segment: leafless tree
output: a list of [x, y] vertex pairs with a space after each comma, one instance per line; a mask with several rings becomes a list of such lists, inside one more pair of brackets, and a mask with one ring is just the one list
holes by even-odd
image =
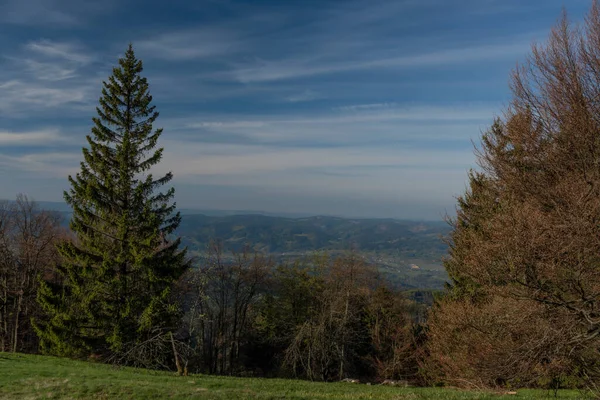
[[319, 269], [324, 275], [324, 285], [314, 317], [306, 321], [297, 328], [295, 336], [286, 351], [285, 362], [294, 372], [296, 376], [302, 376], [312, 380], [343, 380], [350, 373], [356, 372], [357, 367], [362, 361], [361, 347], [370, 343], [368, 326], [362, 322], [366, 317], [366, 310], [375, 280], [375, 269], [354, 253], [346, 257], [339, 257], [330, 264]]
[[38, 279], [52, 274], [53, 267], [59, 259], [54, 246], [58, 240], [66, 235], [60, 227], [60, 217], [55, 213], [39, 210], [34, 202], [25, 195], [19, 194], [14, 202], [5, 202], [0, 205], [0, 341], [0, 349], [4, 351], [36, 351], [36, 339], [30, 324], [30, 318], [37, 315], [39, 309], [35, 299], [38, 285]]
[[232, 253], [228, 257], [219, 241], [211, 244], [209, 257], [200, 263], [199, 268], [189, 272], [188, 283], [189, 292], [187, 301], [186, 325], [188, 329], [188, 334], [195, 347], [200, 349], [200, 367], [208, 373], [233, 374], [238, 372], [240, 352], [250, 324], [249, 317], [252, 307], [262, 293], [269, 273], [273, 268], [272, 260], [260, 254], [253, 253], [246, 249], [238, 253]]

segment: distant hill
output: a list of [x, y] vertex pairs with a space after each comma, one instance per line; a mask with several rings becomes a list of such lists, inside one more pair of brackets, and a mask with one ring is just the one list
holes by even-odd
[[326, 251], [332, 254], [339, 254], [353, 249], [365, 255], [372, 262], [378, 265], [387, 278], [399, 286], [406, 288], [419, 288], [438, 289], [442, 288], [447, 277], [441, 261], [447, 249], [441, 238], [449, 233], [449, 226], [442, 221], [436, 222], [414, 221], [387, 219], [357, 219], [321, 216], [298, 218], [277, 217], [253, 214], [247, 215], [212, 216], [199, 214], [184, 215], [178, 233], [183, 239], [184, 244], [197, 254], [204, 254], [211, 240], [219, 238], [227, 249], [237, 251], [248, 245], [255, 250], [271, 254], [279, 260], [293, 260], [318, 252]]
[[[317, 252], [327, 252], [333, 255], [340, 254], [353, 249], [366, 256], [369, 261], [377, 265], [386, 278], [396, 286], [408, 289], [441, 289], [448, 277], [442, 265], [442, 257], [447, 253], [447, 246], [441, 239], [451, 231], [444, 221], [417, 221], [390, 219], [366, 219], [325, 216], [269, 215], [236, 211], [182, 209], [182, 222], [177, 233], [194, 255], [205, 255], [208, 244], [214, 239], [220, 240], [228, 250], [238, 251], [247, 245], [255, 250], [270, 254], [278, 261], [292, 261], [309, 256]], [[67, 226], [71, 212], [70, 208], [63, 202], [38, 202], [40, 208], [58, 211], [65, 216], [63, 222]]]

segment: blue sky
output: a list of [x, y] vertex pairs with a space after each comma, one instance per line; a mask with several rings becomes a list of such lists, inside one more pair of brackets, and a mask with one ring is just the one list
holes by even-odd
[[0, 198], [12, 198], [21, 191], [39, 200], [60, 201], [69, 175], [77, 172], [86, 135], [90, 129], [102, 83], [130, 42], [142, 60], [160, 116], [156, 126], [165, 128], [160, 144], [165, 147], [164, 160], [153, 172], [174, 171], [177, 205], [186, 208], [254, 210], [352, 216], [439, 219], [454, 210], [455, 197], [464, 191], [468, 168], [475, 166], [472, 143], [509, 101], [508, 83], [511, 70], [527, 56], [532, 42], [543, 42], [565, 4], [572, 20], [579, 21], [592, 3], [588, 0], [335, 0], [253, 0], [156, 1], [2, 0], [0, 4], [0, 177]]

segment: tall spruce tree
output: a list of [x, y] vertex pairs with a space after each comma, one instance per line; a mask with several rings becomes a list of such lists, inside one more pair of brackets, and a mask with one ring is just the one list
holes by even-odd
[[48, 321], [36, 324], [43, 350], [50, 353], [75, 356], [93, 353], [105, 355], [122, 354], [138, 344], [173, 329], [177, 322], [178, 306], [171, 298], [171, 288], [188, 266], [185, 249], [180, 249], [180, 238], [171, 240], [171, 235], [180, 223], [180, 214], [175, 212], [174, 188], [160, 193], [159, 188], [173, 179], [170, 172], [157, 179], [147, 171], [161, 160], [163, 149], [155, 147], [163, 129], [152, 129], [159, 114], [153, 105], [146, 78], [142, 77], [142, 61], [137, 59], [131, 45], [103, 87], [91, 135], [87, 136], [88, 147], [83, 148], [83, 160], [80, 171], [75, 177], [69, 176], [71, 189], [63, 195], [73, 211], [70, 227], [76, 236], [75, 240], [62, 243], [58, 249], [64, 261], [60, 269], [61, 279], [54, 282], [44, 282], [37, 298], [48, 313]]

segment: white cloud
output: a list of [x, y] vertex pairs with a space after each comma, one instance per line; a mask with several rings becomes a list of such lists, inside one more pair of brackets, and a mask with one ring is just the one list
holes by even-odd
[[82, 65], [90, 63], [92, 59], [81, 47], [75, 44], [66, 42], [58, 42], [45, 39], [42, 40], [29, 42], [25, 47], [30, 51], [52, 58], [58, 58], [73, 62]]
[[54, 81], [58, 81], [72, 78], [76, 76], [77, 69], [46, 62], [42, 62], [30, 59], [24, 59], [23, 62], [28, 70], [39, 80]]
[[29, 116], [35, 111], [54, 109], [67, 106], [80, 108], [87, 104], [90, 99], [90, 89], [89, 85], [80, 86], [80, 85], [53, 87], [46, 84], [34, 81], [27, 82], [20, 80], [10, 80], [0, 84], [0, 115], [12, 117], [18, 117]]
[[0, 153], [0, 168], [21, 173], [27, 172], [34, 173], [37, 178], [66, 178], [69, 174], [73, 174], [77, 172], [79, 163], [81, 159], [81, 153], [71, 152], [67, 153], [57, 152], [45, 152], [38, 151], [14, 156]]
[[58, 142], [65, 142], [67, 139], [60, 135], [59, 131], [55, 129], [47, 129], [47, 130], [19, 132], [0, 131], [0, 146], [8, 147], [9, 146], [22, 146], [26, 145], [37, 146], [45, 146], [50, 144], [54, 144]]
[[94, 61], [94, 57], [83, 47], [75, 43], [54, 41], [44, 39], [26, 43], [18, 53], [5, 57], [10, 68], [5, 68], [0, 77], [0, 113], [6, 117], [19, 117], [43, 110], [48, 110], [60, 108], [64, 110], [87, 106], [92, 98], [90, 94], [93, 87], [98, 87], [100, 82], [90, 77], [91, 72], [88, 68]]

